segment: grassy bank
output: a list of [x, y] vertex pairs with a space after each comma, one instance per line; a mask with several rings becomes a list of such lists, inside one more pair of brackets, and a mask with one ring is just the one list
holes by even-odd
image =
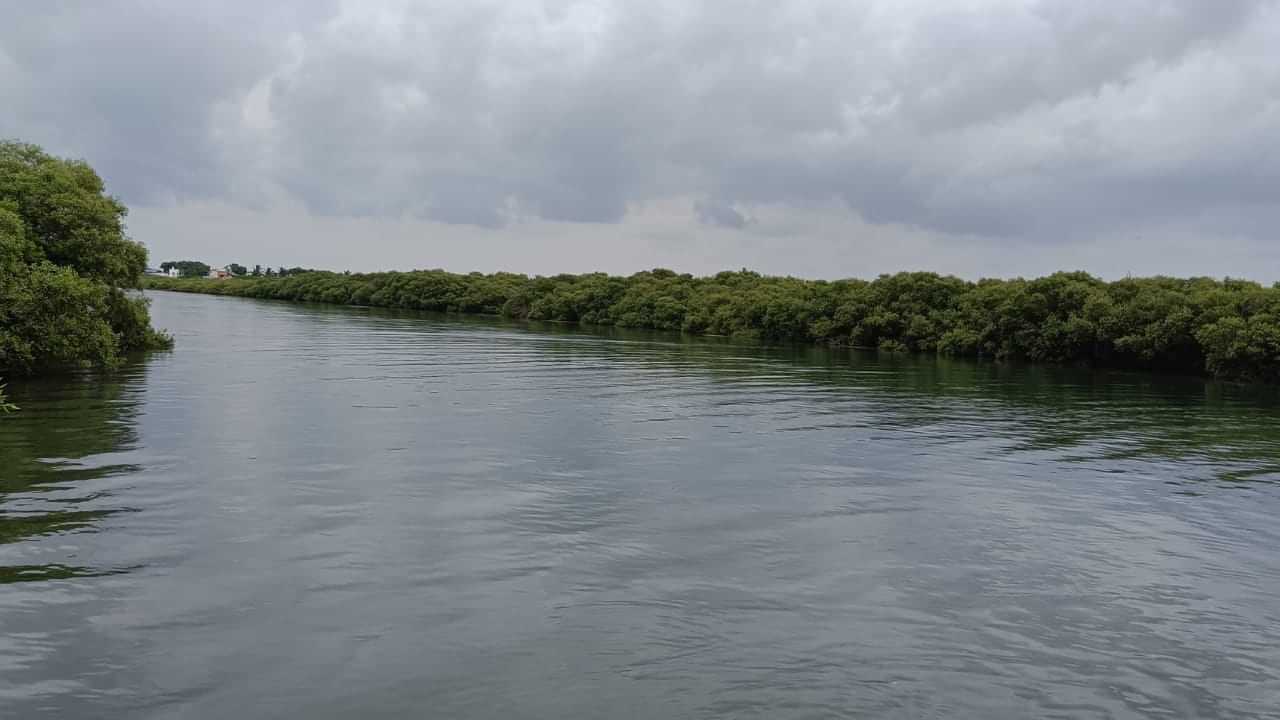
[[512, 273], [458, 274], [435, 270], [362, 274], [316, 272], [286, 277], [222, 280], [146, 278], [147, 288], [261, 298], [501, 315], [523, 319], [563, 321], [753, 337], [765, 341], [794, 341], [989, 358], [1183, 372], [1244, 381], [1280, 382], [1280, 286], [1265, 287], [1249, 281], [1155, 277], [1106, 282], [1084, 273], [1060, 273], [1036, 279], [970, 281], [924, 272], [884, 275], [875, 280], [813, 281], [741, 271], [700, 278], [659, 269], [624, 277], [597, 274], [532, 277]]

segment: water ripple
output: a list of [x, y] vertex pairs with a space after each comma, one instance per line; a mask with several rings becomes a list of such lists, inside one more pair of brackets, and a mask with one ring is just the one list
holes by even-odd
[[24, 412], [0, 419], [0, 717], [60, 717], [277, 717], [934, 717], [1267, 718], [1280, 706], [1280, 536], [1280, 401], [1269, 391], [1126, 373], [1000, 366], [808, 348], [764, 348], [718, 340], [352, 309], [158, 293], [154, 316], [177, 336], [177, 349], [109, 376], [45, 380], [11, 387]]

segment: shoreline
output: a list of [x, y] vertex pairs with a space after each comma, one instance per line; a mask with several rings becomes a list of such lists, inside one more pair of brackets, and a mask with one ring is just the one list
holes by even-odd
[[674, 331], [700, 336], [928, 354], [1062, 366], [1106, 368], [1198, 376], [1247, 383], [1280, 384], [1280, 286], [1267, 287], [1249, 281], [1153, 277], [1106, 282], [1083, 273], [1060, 273], [1035, 279], [969, 281], [925, 272], [904, 272], [871, 280], [818, 281], [766, 276], [743, 270], [699, 278], [658, 269], [624, 277], [597, 274], [533, 277], [511, 273], [463, 274], [431, 270], [353, 274], [314, 271], [276, 277], [218, 279], [145, 277], [142, 287], [148, 289], [342, 305], [434, 311], [579, 325]]

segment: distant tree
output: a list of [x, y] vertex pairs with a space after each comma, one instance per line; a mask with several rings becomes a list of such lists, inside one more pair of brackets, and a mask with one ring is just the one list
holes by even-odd
[[241, 276], [245, 275], [249, 272], [246, 267], [237, 263], [231, 263], [226, 266], [227, 270], [234, 275]]
[[161, 269], [167, 271], [171, 268], [178, 268], [181, 277], [202, 277], [207, 276], [210, 270], [210, 266], [205, 263], [197, 261], [186, 260], [184, 261], [167, 261], [161, 264]]
[[261, 265], [257, 263], [254, 267], [250, 274], [254, 277], [261, 277], [263, 274], [263, 269]]
[[248, 283], [187, 283], [192, 291], [356, 305], [505, 315], [510, 317], [661, 329], [787, 342], [792, 341], [1063, 364], [1109, 366], [1207, 374], [1228, 379], [1280, 383], [1280, 287], [1229, 279], [1128, 278], [1110, 283], [1080, 272], [1066, 272], [1035, 279], [968, 281], [926, 272], [903, 272], [869, 280], [809, 281], [736, 270], [698, 278], [659, 268], [619, 278], [600, 273], [530, 277], [508, 273], [458, 275], [439, 270], [347, 274], [280, 268], [282, 279]]

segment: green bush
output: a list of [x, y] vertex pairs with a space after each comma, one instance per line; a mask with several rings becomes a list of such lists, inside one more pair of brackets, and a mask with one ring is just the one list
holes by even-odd
[[924, 272], [897, 273], [872, 280], [811, 281], [739, 271], [698, 278], [658, 269], [621, 277], [598, 274], [533, 277], [508, 273], [461, 275], [431, 270], [368, 274], [304, 273], [281, 278], [218, 280], [148, 279], [151, 288], [241, 296], [504, 315], [512, 318], [589, 323], [757, 338], [765, 341], [807, 342], [998, 359], [1173, 371], [1248, 381], [1280, 382], [1280, 288], [1239, 280], [1132, 278], [1109, 283], [1082, 272], [1059, 273], [1036, 279], [986, 279], [975, 282]]
[[86, 163], [50, 157], [34, 145], [0, 141], [0, 370], [16, 375], [84, 366], [114, 367], [127, 352], [167, 345], [170, 340], [151, 328], [146, 300], [126, 292], [139, 286], [146, 261], [146, 250], [125, 236], [123, 229], [124, 206], [104, 192], [102, 181]]

